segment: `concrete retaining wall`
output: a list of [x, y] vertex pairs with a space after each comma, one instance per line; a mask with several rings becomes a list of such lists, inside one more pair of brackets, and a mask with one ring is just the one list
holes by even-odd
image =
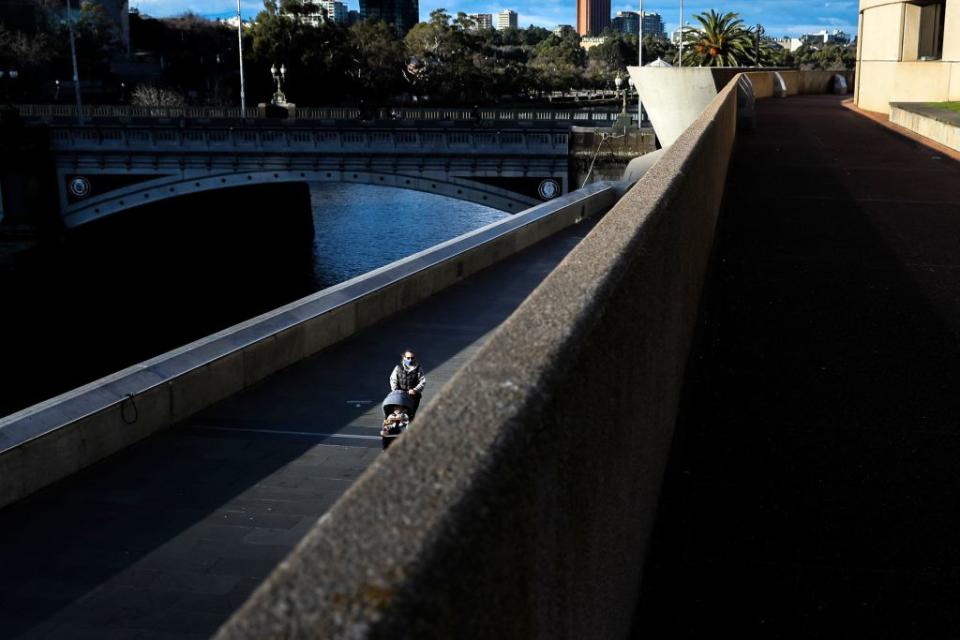
[[890, 103], [890, 122], [901, 126], [935, 142], [960, 152], [960, 115], [925, 103], [916, 104]]
[[248, 638], [476, 638], [613, 639], [628, 635], [672, 433], [735, 131], [736, 88], [728, 85], [679, 139], [420, 414], [418, 426], [380, 457], [216, 636], [221, 640]]
[[608, 183], [600, 183], [552, 201], [293, 303], [0, 420], [0, 507], [14, 502], [247, 387], [280, 370], [580, 220], [607, 210], [619, 197], [618, 189]]

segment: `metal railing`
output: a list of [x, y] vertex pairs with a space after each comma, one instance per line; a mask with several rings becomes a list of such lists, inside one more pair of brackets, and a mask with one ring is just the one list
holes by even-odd
[[[472, 109], [440, 108], [383, 108], [362, 113], [360, 109], [344, 107], [309, 107], [295, 109], [296, 120], [372, 120], [458, 121], [557, 122], [611, 122], [617, 118], [618, 111], [596, 111], [476, 108]], [[112, 119], [142, 119], [146, 118], [203, 120], [220, 119], [243, 119], [256, 120], [267, 119], [260, 109], [247, 109], [245, 116], [239, 107], [186, 107], [107, 105], [86, 105], [78, 111], [83, 120]], [[78, 119], [77, 106], [56, 104], [25, 104], [17, 107], [22, 117], [50, 120], [59, 119]]]

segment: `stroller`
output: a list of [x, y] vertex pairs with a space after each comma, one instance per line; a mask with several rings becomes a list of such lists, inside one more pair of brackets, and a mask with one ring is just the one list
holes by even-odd
[[[385, 421], [381, 431], [382, 449], [387, 449], [391, 443], [405, 431], [412, 420], [417, 408], [417, 401], [404, 391], [400, 390], [396, 390], [389, 393], [382, 403], [382, 407]], [[394, 411], [397, 407], [401, 407], [405, 412], [407, 416], [406, 422], [388, 424], [387, 419]]]

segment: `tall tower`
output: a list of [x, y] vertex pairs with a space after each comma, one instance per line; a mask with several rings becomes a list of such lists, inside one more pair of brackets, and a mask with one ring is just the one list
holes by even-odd
[[577, 0], [577, 33], [582, 36], [593, 36], [600, 35], [604, 29], [610, 25], [611, 17], [611, 5], [610, 0]]

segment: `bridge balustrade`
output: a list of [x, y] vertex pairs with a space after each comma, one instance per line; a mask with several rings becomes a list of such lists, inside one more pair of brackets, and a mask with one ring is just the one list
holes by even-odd
[[[617, 112], [595, 112], [474, 109], [411, 108], [383, 110], [378, 116], [392, 119], [458, 122], [469, 121], [547, 121], [562, 122], [592, 120], [605, 123], [616, 118]], [[116, 120], [123, 121], [135, 118], [204, 120], [231, 119], [264, 120], [269, 119], [257, 109], [248, 109], [244, 115], [240, 108], [210, 107], [187, 107], [108, 105], [87, 105], [78, 112], [87, 120]], [[363, 115], [358, 108], [296, 108], [296, 120], [363, 120]], [[44, 119], [71, 119], [77, 117], [77, 107], [69, 105], [19, 105], [18, 109], [22, 117]]]

